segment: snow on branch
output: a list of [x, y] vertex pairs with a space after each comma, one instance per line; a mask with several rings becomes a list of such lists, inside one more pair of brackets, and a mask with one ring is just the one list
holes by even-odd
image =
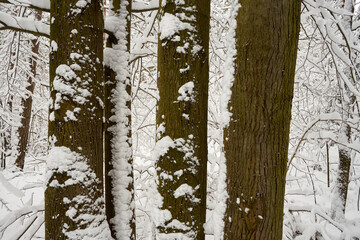
[[29, 7], [34, 9], [39, 10], [46, 12], [49, 12], [50, 10], [50, 0], [0, 0], [0, 3], [11, 4], [18, 6], [20, 6]]
[[132, 5], [132, 12], [139, 12], [154, 11], [159, 9], [159, 0], [153, 0], [147, 3], [143, 2], [134, 2]]
[[1, 219], [0, 220], [0, 233], [2, 233], [8, 227], [13, 224], [19, 219], [22, 217], [39, 213], [44, 211], [44, 205], [42, 204], [38, 204], [40, 205], [30, 206], [26, 205], [22, 208], [18, 210], [10, 212]]
[[305, 3], [313, 7], [318, 9], [322, 8], [326, 9], [330, 12], [331, 12], [335, 14], [346, 16], [354, 16], [354, 14], [345, 9], [341, 8], [335, 8], [328, 3], [328, 2], [320, 0], [316, 1], [312, 0], [304, 0], [304, 4]]
[[49, 25], [39, 21], [35, 21], [27, 18], [19, 17], [15, 17], [3, 12], [0, 12], [0, 30], [4, 30], [6, 29], [24, 32], [30, 33], [34, 35], [48, 37], [50, 36], [50, 29]]

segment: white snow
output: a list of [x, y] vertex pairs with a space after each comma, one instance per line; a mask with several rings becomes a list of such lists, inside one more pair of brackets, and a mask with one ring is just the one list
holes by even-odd
[[192, 31], [193, 29], [193, 25], [192, 27], [190, 23], [182, 22], [177, 16], [167, 13], [165, 13], [161, 20], [159, 25], [160, 31], [160, 39], [162, 40], [167, 39], [171, 39], [175, 34], [179, 33], [179, 31], [185, 30]]
[[194, 102], [195, 101], [194, 96], [194, 82], [192, 81], [190, 81], [186, 83], [179, 88], [178, 92], [180, 96], [178, 96], [177, 101], [190, 101]]
[[4, 12], [0, 12], [0, 27], [8, 27], [14, 29], [16, 29], [38, 33], [44, 36], [50, 36], [50, 26], [42, 22], [26, 18], [18, 17], [11, 16], [10, 14]]
[[179, 198], [181, 196], [189, 195], [189, 196], [193, 195], [193, 194], [195, 191], [191, 186], [185, 183], [185, 184], [180, 185], [174, 192], [174, 196], [175, 198]]
[[132, 173], [132, 166], [130, 161], [132, 160], [132, 139], [129, 137], [130, 127], [129, 117], [131, 112], [127, 105], [131, 98], [126, 89], [130, 82], [130, 71], [128, 63], [130, 58], [130, 55], [127, 49], [127, 20], [129, 16], [127, 9], [129, 2], [126, 0], [120, 1], [120, 8], [118, 12], [114, 12], [110, 9], [106, 18], [105, 25], [105, 29], [113, 33], [119, 42], [111, 48], [104, 49], [104, 64], [110, 67], [116, 73], [116, 86], [112, 93], [111, 100], [115, 107], [113, 110], [114, 115], [109, 120], [116, 124], [109, 130], [113, 133], [114, 137], [112, 141], [111, 149], [113, 157], [112, 161], [113, 169], [110, 173], [112, 180], [112, 195], [114, 196], [115, 216], [111, 221], [115, 226], [116, 235], [118, 239], [130, 239], [132, 231], [129, 222], [133, 219], [134, 209], [134, 202], [132, 190], [128, 190], [129, 186], [133, 184]]
[[57, 43], [53, 40], [51, 42], [51, 51], [56, 52], [58, 48], [58, 47]]

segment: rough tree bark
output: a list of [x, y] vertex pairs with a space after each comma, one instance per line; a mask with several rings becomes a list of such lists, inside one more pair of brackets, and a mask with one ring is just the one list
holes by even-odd
[[156, 120], [158, 131], [156, 147], [158, 155], [156, 164], [159, 178], [158, 190], [163, 199], [161, 206], [163, 218], [157, 225], [159, 239], [194, 239], [198, 240], [205, 239], [203, 225], [205, 223], [206, 203], [207, 137], [208, 76], [209, 68], [208, 62], [209, 46], [209, 34], [210, 0], [195, 0], [183, 1], [169, 0], [160, 4], [161, 11], [160, 33], [158, 47], [158, 86], [160, 98], [157, 105], [157, 115]]
[[224, 239], [228, 240], [241, 239], [282, 239], [283, 210], [285, 189], [285, 181], [289, 136], [294, 79], [300, 19], [300, 0], [260, 0], [255, 2], [250, 0], [239, 0], [241, 6], [238, 10], [236, 20], [237, 24], [235, 32], [236, 50], [234, 79], [231, 98], [228, 107], [229, 111], [232, 115], [228, 126], [224, 133], [224, 147], [227, 169], [227, 190], [228, 194], [227, 207], [225, 214], [225, 224]]
[[110, 233], [106, 219], [103, 192], [103, 86], [104, 82], [103, 59], [103, 39], [104, 25], [102, 7], [102, 0], [85, 1], [71, 0], [51, 0], [51, 28], [50, 81], [52, 104], [50, 108], [49, 125], [50, 156], [47, 160], [47, 187], [45, 191], [45, 239], [111, 239]]
[[[23, 108], [21, 119], [21, 125], [18, 129], [19, 140], [18, 144], [18, 148], [19, 154], [15, 161], [16, 166], [23, 170], [24, 166], [29, 136], [32, 108], [32, 101], [33, 103], [32, 95], [35, 87], [35, 83], [32, 79], [36, 77], [37, 69], [37, 63], [36, 56], [39, 52], [39, 47], [40, 43], [39, 41], [39, 37], [30, 40], [31, 45], [31, 49], [34, 56], [32, 56], [30, 60], [30, 64], [31, 72], [32, 76], [29, 76], [28, 78], [26, 90], [30, 93], [26, 99], [22, 99], [21, 105]], [[35, 17], [37, 20], [41, 20], [42, 12], [35, 10]]]

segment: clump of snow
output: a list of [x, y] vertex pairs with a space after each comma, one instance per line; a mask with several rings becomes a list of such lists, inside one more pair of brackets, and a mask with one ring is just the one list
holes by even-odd
[[[63, 202], [67, 208], [64, 209], [65, 215], [80, 227], [72, 231], [67, 225], [63, 225], [63, 232], [68, 239], [111, 239], [109, 227], [106, 218], [104, 208], [104, 199], [102, 196], [95, 199], [88, 196], [94, 196], [95, 192], [99, 191], [97, 188], [101, 181], [97, 177], [95, 173], [90, 167], [87, 159], [79, 153], [74, 152], [66, 147], [59, 147], [53, 146], [49, 152], [47, 163], [46, 179], [47, 187], [54, 188], [63, 188], [68, 186], [77, 185], [86, 188], [86, 194], [81, 193], [72, 198], [64, 197]], [[65, 174], [67, 178], [64, 182], [60, 182], [55, 178], [57, 174]]]
[[194, 82], [192, 81], [190, 81], [186, 83], [179, 88], [178, 92], [180, 95], [179, 97], [178, 95], [177, 101], [190, 101], [194, 102], [195, 101], [194, 96]]
[[78, 0], [78, 2], [76, 4], [77, 7], [81, 8], [85, 8], [88, 3], [88, 1], [84, 0]]
[[181, 196], [189, 195], [193, 195], [193, 194], [195, 191], [191, 186], [185, 183], [185, 184], [180, 185], [174, 192], [174, 196], [175, 198], [179, 198]]
[[183, 223], [176, 219], [174, 219], [169, 223], [167, 224], [167, 228], [170, 228], [181, 229], [185, 231], [191, 230], [189, 229], [191, 228], [187, 226]]
[[[91, 171], [86, 159], [78, 153], [72, 151], [66, 147], [57, 147], [53, 146], [49, 152], [47, 160], [47, 165], [46, 178], [49, 186], [54, 187], [62, 187], [81, 183], [86, 182], [89, 184], [93, 183], [87, 181], [88, 177], [91, 177], [92, 179], [96, 179], [96, 175]], [[66, 173], [70, 178], [64, 183], [60, 183], [54, 179], [48, 182], [51, 178], [55, 172], [60, 173]]]
[[53, 39], [51, 42], [50, 48], [51, 46], [51, 51], [54, 52], [56, 52], [58, 49], [58, 45], [57, 44]]
[[76, 121], [78, 120], [75, 116], [74, 112], [69, 110], [66, 111], [66, 116], [64, 120], [67, 121], [71, 120], [72, 121]]
[[159, 157], [163, 156], [167, 153], [170, 148], [174, 148], [175, 146], [175, 144], [173, 140], [168, 136], [164, 136], [164, 137], [157, 141], [155, 147], [154, 151], [155, 155], [154, 154], [154, 159], [158, 159]]
[[177, 16], [167, 13], [165, 13], [160, 22], [160, 39], [162, 40], [166, 39], [170, 39], [176, 34], [183, 30], [193, 31], [194, 29], [192, 25], [188, 23], [184, 22], [181, 21]]

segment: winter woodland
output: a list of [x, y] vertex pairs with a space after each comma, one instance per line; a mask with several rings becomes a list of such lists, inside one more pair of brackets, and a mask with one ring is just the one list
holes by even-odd
[[0, 239], [8, 240], [43, 239], [194, 240], [280, 239], [313, 240], [360, 240], [360, 2], [356, 0], [68, 0], [0, 0]]

